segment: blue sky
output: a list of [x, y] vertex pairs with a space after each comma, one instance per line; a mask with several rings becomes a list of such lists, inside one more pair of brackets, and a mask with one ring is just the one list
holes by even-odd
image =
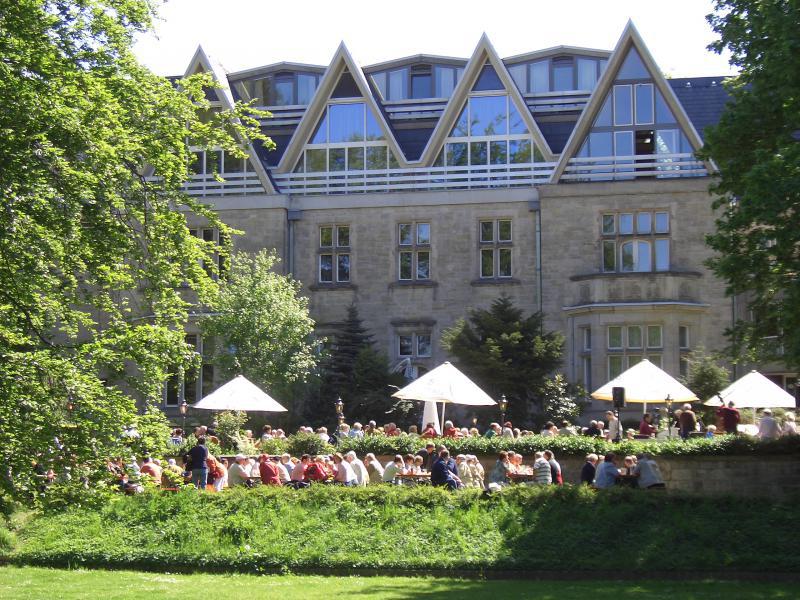
[[155, 35], [149, 34], [138, 39], [135, 50], [141, 61], [159, 74], [182, 74], [198, 43], [229, 72], [282, 61], [288, 61], [327, 65], [340, 41], [344, 41], [359, 64], [364, 65], [418, 53], [469, 57], [484, 30], [502, 57], [563, 44], [612, 50], [628, 19], [632, 19], [664, 73], [676, 77], [733, 74], [726, 57], [716, 55], [705, 49], [715, 36], [703, 17], [713, 9], [711, 0], [676, 0], [655, 2], [651, 0], [516, 0], [461, 1], [409, 0], [382, 2], [356, 0], [279, 2], [259, 0], [170, 0], [161, 7]]

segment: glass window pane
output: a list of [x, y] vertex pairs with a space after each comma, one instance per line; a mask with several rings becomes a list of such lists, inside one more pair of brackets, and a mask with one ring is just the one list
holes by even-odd
[[663, 96], [660, 91], [656, 90], [655, 97], [655, 110], [656, 122], [660, 124], [671, 124], [676, 122], [675, 118], [668, 106]]
[[642, 348], [642, 330], [641, 326], [630, 326], [627, 328], [628, 340], [627, 348]]
[[345, 156], [346, 152], [346, 148], [331, 148], [329, 151], [329, 171], [344, 171], [346, 167]]
[[653, 123], [653, 84], [638, 84], [635, 86], [636, 100], [636, 124], [649, 124]]
[[329, 226], [320, 228], [320, 247], [325, 248], [333, 246], [333, 228]]
[[399, 338], [399, 356], [413, 356], [413, 335], [400, 335]]
[[483, 249], [480, 251], [481, 259], [481, 277], [494, 277], [494, 249]]
[[669, 233], [669, 216], [667, 212], [655, 212], [655, 233]]
[[608, 356], [608, 375], [609, 379], [613, 379], [620, 375], [623, 371], [623, 356]]
[[347, 170], [351, 171], [364, 169], [364, 147], [352, 147], [347, 149], [347, 155], [348, 161], [347, 166]]
[[426, 223], [418, 223], [417, 226], [417, 244], [422, 245], [429, 245], [431, 240], [430, 231], [430, 224]]
[[401, 252], [399, 256], [399, 280], [412, 280], [412, 274], [413, 252]]
[[473, 91], [486, 91], [501, 90], [505, 88], [499, 77], [494, 67], [487, 63], [482, 69], [473, 87]]
[[509, 140], [509, 163], [514, 164], [527, 164], [533, 162], [532, 151], [533, 147], [530, 140]]
[[205, 173], [208, 174], [220, 173], [222, 168], [222, 151], [205, 151], [206, 162]]
[[417, 261], [416, 278], [420, 280], [426, 280], [430, 278], [430, 252], [417, 252]]
[[209, 395], [214, 388], [214, 364], [203, 364], [201, 368], [201, 375], [202, 379], [201, 384], [201, 392], [203, 396]]
[[595, 127], [606, 127], [612, 125], [612, 96], [608, 94], [599, 112], [594, 124]]
[[549, 61], [540, 61], [531, 64], [529, 73], [530, 81], [529, 91], [533, 93], [541, 93], [550, 91]]
[[616, 269], [616, 242], [612, 241], [603, 241], [603, 272], [614, 272]]
[[342, 247], [350, 247], [350, 226], [337, 226], [337, 246]]
[[236, 157], [231, 153], [225, 150], [223, 157], [223, 167], [225, 173], [237, 173], [243, 171], [243, 159]]
[[609, 157], [614, 155], [612, 147], [612, 132], [594, 132], [589, 134], [589, 146], [590, 156], [595, 157]]
[[510, 248], [499, 248], [499, 270], [498, 277], [512, 277], [512, 252]]
[[505, 141], [496, 142], [492, 141], [489, 145], [490, 149], [490, 164], [496, 165], [503, 164], [508, 164], [508, 159], [507, 142]]
[[470, 135], [475, 136], [504, 135], [508, 133], [507, 110], [507, 96], [496, 96], [474, 97], [470, 98]]
[[430, 73], [416, 73], [411, 75], [411, 99], [423, 99], [432, 97], [432, 77]]
[[382, 170], [387, 168], [387, 148], [383, 146], [368, 146], [366, 149], [366, 163], [367, 169], [372, 170], [380, 169]]
[[327, 117], [328, 113], [327, 109], [320, 120], [316, 130], [311, 139], [310, 144], [322, 144], [327, 143], [328, 139], [327, 122], [328, 118]]
[[657, 239], [655, 242], [655, 271], [668, 271], [670, 267], [670, 263], [669, 250], [670, 248], [668, 239]]
[[431, 337], [428, 333], [423, 335], [417, 335], [417, 356], [422, 357], [427, 357], [431, 356]]
[[508, 66], [508, 71], [518, 88], [523, 94], [527, 92], [527, 65], [523, 64]]
[[632, 89], [630, 85], [618, 85], [613, 87], [614, 107], [614, 125], [632, 125]]
[[449, 137], [466, 137], [469, 135], [468, 110], [468, 106], [465, 105], [454, 126]]
[[470, 145], [470, 165], [486, 165], [488, 161], [487, 146], [487, 142], [472, 142]]
[[350, 254], [337, 254], [337, 281], [342, 282], [349, 282], [350, 278]]
[[649, 78], [649, 74], [646, 69], [636, 49], [632, 47], [629, 52], [617, 76], [617, 79], [632, 79]]
[[508, 220], [499, 220], [498, 223], [498, 240], [501, 242], [512, 242], [512, 221]]
[[662, 347], [662, 329], [660, 325], [651, 325], [647, 327], [647, 346], [650, 348], [658, 348]]
[[634, 242], [628, 242], [621, 245], [621, 270], [624, 272], [630, 272], [634, 271]]
[[574, 72], [572, 60], [567, 61], [563, 61], [554, 62], [553, 67], [553, 91], [566, 91], [575, 89], [574, 84], [573, 72]]
[[204, 152], [201, 151], [197, 152], [189, 152], [189, 160], [188, 169], [191, 174], [199, 175], [203, 175], [204, 165]]
[[632, 355], [627, 357], [627, 367], [629, 368], [637, 364], [643, 360], [643, 356], [639, 355]]
[[457, 143], [448, 143], [446, 146], [446, 162], [447, 166], [468, 166], [468, 144], [465, 142], [459, 142]]
[[435, 67], [435, 78], [436, 98], [449, 98], [452, 94], [455, 84], [455, 73], [454, 69], [445, 67]]
[[364, 140], [364, 113], [365, 105], [362, 103], [353, 103], [351, 104], [332, 104], [329, 108], [329, 117], [330, 121], [329, 130], [329, 137], [330, 143], [352, 142]]
[[399, 69], [401, 70], [390, 71], [388, 75], [389, 79], [389, 95], [388, 100], [402, 100], [408, 98], [407, 81], [407, 69]]
[[684, 349], [689, 349], [689, 330], [688, 326], [679, 326], [679, 348]]
[[608, 349], [618, 349], [622, 348], [622, 326], [609, 326], [607, 330], [608, 336]]
[[604, 214], [602, 217], [602, 233], [605, 235], [613, 235], [615, 232], [615, 214]]
[[651, 213], [647, 212], [637, 213], [637, 232], [641, 234], [649, 234], [651, 231], [651, 225], [652, 217]]
[[597, 64], [595, 60], [589, 59], [577, 59], [578, 75], [578, 89], [583, 90], [593, 90], [597, 80]]
[[[648, 360], [654, 365], [660, 368], [662, 368], [662, 356], [660, 355], [648, 355]], [[685, 376], [685, 373], [681, 373], [681, 375]], [[682, 360], [682, 366], [683, 364], [684, 360], [683, 362]]]
[[381, 95], [384, 100], [387, 100], [387, 86], [386, 88], [387, 80], [385, 71], [380, 73], [376, 73], [372, 75], [373, 81], [380, 92]]
[[[633, 141], [633, 132], [629, 131], [618, 131], [614, 133], [615, 150], [614, 155], [626, 157], [629, 156], [633, 156], [634, 152]], [[625, 161], [617, 161], [624, 165]]]
[[481, 221], [480, 224], [480, 242], [494, 242], [494, 221]]
[[275, 81], [274, 90], [275, 95], [273, 101], [275, 105], [289, 105], [294, 104], [293, 81], [292, 79], [280, 79]]
[[[677, 142], [678, 130], [665, 130], [661, 129], [656, 131], [655, 151], [659, 154], [676, 154], [680, 152]], [[664, 159], [662, 160], [671, 162], [671, 159]]]
[[385, 138], [383, 131], [370, 109], [366, 109], [366, 140], [371, 141], [384, 140]]
[[333, 282], [333, 255], [328, 254], [324, 254], [319, 256], [319, 282]]
[[524, 134], [528, 133], [528, 129], [524, 122], [521, 114], [518, 110], [514, 102], [509, 98], [508, 105], [509, 103], [509, 133], [514, 134]]
[[619, 215], [619, 233], [624, 235], [633, 233], [633, 214], [629, 213], [623, 213]]
[[398, 225], [399, 237], [399, 245], [412, 245], [413, 243], [412, 224], [403, 223]]
[[297, 104], [306, 105], [310, 103], [316, 89], [317, 81], [317, 76], [315, 75], [297, 74]]
[[636, 265], [635, 270], [638, 272], [647, 272], [652, 270], [650, 251], [650, 245], [648, 242], [638, 241], [636, 244]]

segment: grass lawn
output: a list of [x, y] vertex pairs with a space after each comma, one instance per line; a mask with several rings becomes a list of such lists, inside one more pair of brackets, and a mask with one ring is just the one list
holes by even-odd
[[472, 580], [437, 578], [380, 577], [265, 576], [245, 575], [161, 574], [130, 571], [64, 570], [24, 567], [2, 567], [0, 571], [0, 599], [56, 599], [65, 600], [92, 598], [114, 599], [211, 597], [218, 599], [278, 597], [282, 600], [302, 599], [309, 600], [335, 597], [342, 594], [350, 594], [365, 598], [390, 599], [468, 597], [472, 600], [506, 600], [527, 598], [545, 600], [565, 600], [590, 598], [594, 600], [643, 599], [651, 600], [762, 599], [787, 599], [800, 597], [800, 584], [721, 582], [712, 581], [690, 582], [661, 581], [621, 582], [594, 581], [568, 582], [509, 580]]

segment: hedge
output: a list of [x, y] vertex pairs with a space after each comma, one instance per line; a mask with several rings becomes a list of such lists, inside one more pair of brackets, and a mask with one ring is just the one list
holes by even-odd
[[532, 487], [516, 486], [490, 496], [474, 490], [452, 493], [438, 488], [381, 486], [355, 489], [316, 485], [304, 491], [279, 488], [235, 489], [220, 494], [200, 493], [190, 489], [175, 493], [147, 492], [139, 496], [119, 497], [96, 508], [77, 508], [31, 517], [17, 533], [16, 549], [5, 552], [5, 560], [18, 564], [57, 566], [103, 566], [163, 570], [178, 569], [260, 572], [279, 570], [327, 569], [540, 570], [663, 573], [671, 571], [767, 571], [796, 572], [800, 567], [800, 550], [789, 532], [798, 530], [800, 516], [795, 498], [782, 501], [760, 499], [706, 498], [624, 489], [595, 492], [585, 487], [561, 486]]

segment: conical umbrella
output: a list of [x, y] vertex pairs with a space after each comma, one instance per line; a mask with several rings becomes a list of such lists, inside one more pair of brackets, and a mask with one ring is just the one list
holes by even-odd
[[253, 412], [287, 412], [286, 408], [281, 405], [258, 387], [243, 376], [239, 375], [193, 405], [194, 409], [209, 410], [227, 410]]
[[477, 406], [497, 404], [494, 400], [466, 376], [449, 362], [445, 362], [417, 379], [392, 395], [396, 398], [429, 402], [442, 402], [442, 430], [444, 427], [444, 404], [450, 403]]
[[590, 395], [597, 400], [613, 401], [612, 390], [615, 386], [625, 388], [625, 402], [643, 404], [646, 412], [646, 405], [651, 403], [684, 402], [691, 402], [699, 400], [696, 395], [674, 378], [648, 360], [644, 359], [601, 387]]
[[716, 396], [706, 401], [705, 406], [720, 406], [720, 396], [724, 402], [734, 401], [735, 406], [742, 408], [759, 408], [796, 407], [796, 401], [794, 397], [779, 386], [754, 369], [724, 389]]

